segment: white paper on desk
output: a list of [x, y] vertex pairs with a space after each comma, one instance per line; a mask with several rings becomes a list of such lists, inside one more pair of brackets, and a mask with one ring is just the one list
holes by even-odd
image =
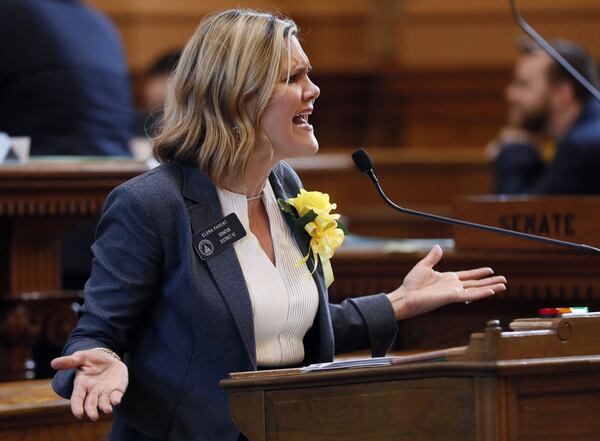
[[439, 361], [444, 360], [447, 355], [454, 352], [464, 352], [467, 347], [458, 347], [445, 349], [414, 353], [415, 354], [394, 356], [353, 359], [316, 364], [312, 364], [301, 369], [302, 372], [307, 372], [325, 370], [370, 367], [387, 366], [428, 361]]
[[11, 137], [12, 148], [14, 152], [18, 158], [20, 162], [27, 162], [30, 156], [30, 152], [31, 138], [26, 136], [22, 136], [20, 137]]
[[10, 138], [6, 133], [0, 133], [0, 163], [21, 162], [26, 162], [29, 158], [31, 138], [27, 137], [14, 137]]
[[301, 368], [301, 372], [306, 372], [337, 369], [358, 368], [368, 367], [389, 366], [392, 364], [392, 357], [374, 357], [370, 358], [354, 359], [330, 362], [314, 364]]

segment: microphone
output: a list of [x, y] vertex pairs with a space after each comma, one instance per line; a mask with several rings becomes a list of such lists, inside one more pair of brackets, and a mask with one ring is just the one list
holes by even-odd
[[517, 237], [540, 242], [576, 249], [580, 251], [591, 252], [596, 254], [600, 254], [600, 249], [589, 245], [576, 243], [515, 231], [492, 226], [475, 223], [409, 209], [400, 206], [391, 201], [383, 191], [373, 170], [373, 164], [365, 149], [358, 149], [352, 155], [353, 160], [358, 170], [362, 173], [366, 173], [373, 183], [382, 199], [392, 208], [402, 213], [435, 221], [467, 227], [479, 229], [485, 231], [498, 233], [509, 236]]

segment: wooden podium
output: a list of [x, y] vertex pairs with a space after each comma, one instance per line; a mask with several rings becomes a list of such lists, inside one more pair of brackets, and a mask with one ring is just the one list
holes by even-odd
[[503, 332], [495, 319], [489, 322], [484, 332], [473, 334], [468, 347], [449, 349], [444, 359], [380, 367], [311, 372], [294, 369], [233, 374], [220, 385], [230, 393], [230, 408], [233, 419], [249, 440], [308, 441], [320, 440], [437, 441], [470, 440], [486, 441], [573, 440], [598, 440], [600, 430], [600, 316], [592, 315], [551, 319], [521, 319], [511, 323], [512, 331]]

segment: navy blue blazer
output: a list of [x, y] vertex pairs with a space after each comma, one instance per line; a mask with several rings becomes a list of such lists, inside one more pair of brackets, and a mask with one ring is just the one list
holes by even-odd
[[600, 181], [597, 176], [600, 169], [600, 104], [595, 98], [590, 98], [579, 117], [567, 133], [558, 143], [555, 156], [550, 164], [546, 166], [543, 162], [534, 146], [521, 143], [511, 144], [503, 146], [495, 162], [496, 184], [496, 192], [507, 194], [600, 194]]
[[[129, 181], [110, 192], [98, 228], [91, 276], [85, 288], [85, 303], [80, 309], [80, 321], [66, 344], [64, 354], [100, 346], [109, 348], [125, 357], [129, 370], [129, 385], [115, 416], [142, 433], [158, 439], [212, 441], [236, 440], [240, 434], [228, 414], [228, 399], [217, 383], [231, 372], [256, 370], [255, 340], [251, 303], [240, 266], [232, 246], [203, 262], [192, 249], [190, 216], [200, 218], [204, 225], [210, 225], [223, 217], [216, 189], [204, 174], [192, 166], [170, 162]], [[318, 287], [320, 303], [315, 321], [305, 337], [305, 363], [331, 361], [334, 353], [370, 348], [375, 356], [383, 355], [393, 342], [397, 329], [391, 304], [384, 294], [346, 300], [340, 305], [329, 304], [321, 267], [313, 276]], [[276, 197], [295, 197], [301, 187], [298, 177], [286, 163], [279, 163], [269, 177]], [[56, 373], [53, 383], [54, 391], [68, 399], [72, 393], [74, 370]], [[291, 230], [302, 253], [308, 253], [307, 238], [295, 229]]]

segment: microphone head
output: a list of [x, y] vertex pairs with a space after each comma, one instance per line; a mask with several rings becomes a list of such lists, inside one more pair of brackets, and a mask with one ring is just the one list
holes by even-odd
[[352, 154], [352, 158], [357, 168], [361, 173], [365, 173], [373, 169], [373, 165], [371, 160], [369, 156], [365, 150], [361, 148], [357, 150]]

